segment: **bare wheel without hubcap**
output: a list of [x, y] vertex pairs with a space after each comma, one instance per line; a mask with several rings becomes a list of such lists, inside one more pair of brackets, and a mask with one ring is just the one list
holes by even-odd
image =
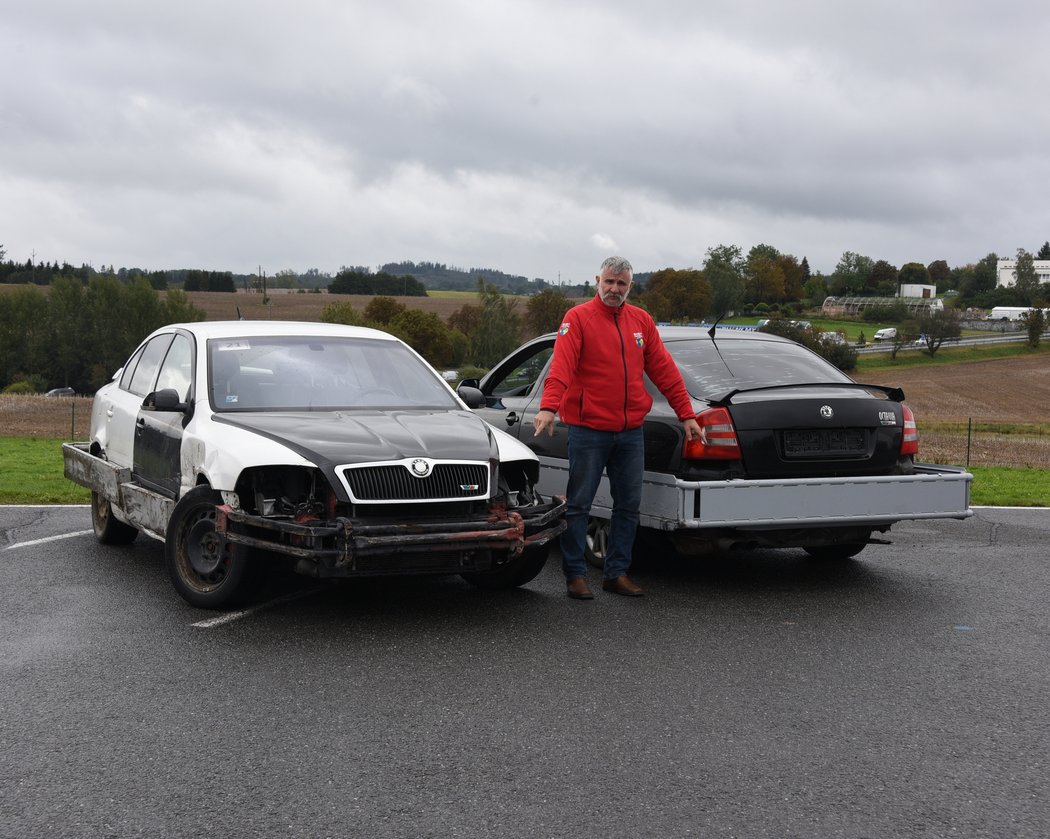
[[610, 520], [592, 517], [588, 521], [585, 542], [585, 558], [588, 564], [599, 569], [603, 569], [605, 560], [608, 550], [610, 527]]
[[219, 497], [207, 487], [198, 487], [186, 494], [176, 506], [169, 523], [166, 539], [165, 554], [169, 574], [177, 591], [191, 604], [203, 608], [220, 608], [232, 605], [244, 597], [249, 587], [253, 570], [245, 547], [228, 541], [216, 531], [216, 506]]
[[91, 497], [91, 510], [93, 529], [98, 541], [103, 544], [116, 545], [129, 544], [135, 539], [138, 533], [137, 529], [121, 521], [114, 516], [110, 502], [92, 490]]

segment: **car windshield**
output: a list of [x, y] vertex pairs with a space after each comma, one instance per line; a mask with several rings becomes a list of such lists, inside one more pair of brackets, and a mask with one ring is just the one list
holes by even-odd
[[208, 343], [209, 385], [212, 406], [215, 411], [290, 410], [328, 410], [362, 408], [450, 409], [460, 407], [449, 389], [431, 368], [402, 344], [395, 341], [323, 336], [253, 336], [242, 338], [211, 339]]
[[742, 390], [771, 385], [784, 385], [820, 382], [852, 382], [850, 378], [822, 358], [796, 344], [754, 340], [730, 340], [720, 341], [717, 348], [708, 340], [666, 341], [668, 348], [680, 368], [689, 392], [696, 397], [710, 399], [719, 398], [734, 390]]

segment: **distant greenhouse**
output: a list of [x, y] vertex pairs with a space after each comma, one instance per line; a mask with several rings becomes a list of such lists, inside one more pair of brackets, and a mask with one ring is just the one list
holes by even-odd
[[828, 296], [822, 304], [822, 313], [827, 317], [861, 315], [866, 308], [883, 308], [904, 305], [910, 314], [918, 315], [930, 312], [943, 310], [943, 302], [938, 298], [906, 297], [836, 297]]

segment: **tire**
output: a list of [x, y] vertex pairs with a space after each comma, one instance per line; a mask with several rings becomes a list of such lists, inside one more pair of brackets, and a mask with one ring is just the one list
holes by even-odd
[[91, 516], [94, 533], [97, 539], [101, 544], [112, 545], [126, 545], [134, 541], [138, 534], [137, 529], [121, 521], [114, 516], [110, 502], [102, 497], [96, 492], [92, 490], [91, 497]]
[[549, 544], [526, 547], [520, 556], [490, 571], [461, 575], [466, 581], [478, 588], [486, 590], [496, 590], [509, 589], [521, 586], [533, 580], [541, 571], [545, 565], [549, 555]]
[[604, 563], [608, 550], [610, 526], [610, 520], [593, 517], [589, 517], [585, 540], [584, 556], [587, 563], [593, 567], [600, 570], [604, 568]]
[[839, 544], [807, 547], [803, 549], [813, 558], [822, 561], [830, 561], [845, 560], [854, 557], [864, 549], [866, 542], [847, 542]]
[[201, 486], [189, 491], [177, 504], [168, 523], [165, 544], [165, 559], [169, 575], [177, 592], [193, 606], [209, 609], [229, 608], [244, 601], [251, 591], [257, 575], [246, 547], [225, 541], [215, 530], [216, 507], [220, 498], [209, 487]]

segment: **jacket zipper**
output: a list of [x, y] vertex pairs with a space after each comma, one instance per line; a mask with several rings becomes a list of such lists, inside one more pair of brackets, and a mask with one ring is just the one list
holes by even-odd
[[623, 421], [621, 430], [626, 431], [628, 420], [628, 403], [629, 399], [628, 384], [628, 373], [625, 346], [623, 337], [619, 321], [621, 310], [617, 309], [613, 314], [615, 327], [620, 340], [621, 360], [623, 371], [624, 394], [623, 399]]

